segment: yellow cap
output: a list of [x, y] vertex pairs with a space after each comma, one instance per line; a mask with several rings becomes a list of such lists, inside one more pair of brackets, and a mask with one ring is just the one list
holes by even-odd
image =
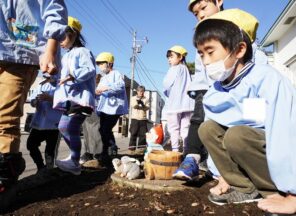
[[201, 23], [207, 20], [216, 19], [230, 21], [241, 29], [244, 30], [249, 37], [252, 43], [253, 42], [254, 42], [256, 38], [256, 33], [259, 23], [257, 19], [252, 15], [242, 10], [238, 9], [229, 9], [217, 13], [207, 18], [200, 22], [197, 26]]
[[103, 52], [99, 54], [96, 58], [96, 62], [101, 62], [114, 63], [114, 55], [113, 57], [112, 53], [107, 52]]
[[193, 6], [198, 0], [190, 0], [188, 5], [188, 9], [191, 13], [192, 12]]
[[178, 53], [185, 57], [187, 54], [187, 50], [181, 46], [177, 45], [176, 45], [172, 47], [167, 51], [172, 51], [176, 53]]
[[68, 26], [70, 26], [70, 27], [75, 29], [76, 30], [80, 32], [82, 30], [82, 26], [78, 19], [74, 18], [75, 17], [68, 16]]

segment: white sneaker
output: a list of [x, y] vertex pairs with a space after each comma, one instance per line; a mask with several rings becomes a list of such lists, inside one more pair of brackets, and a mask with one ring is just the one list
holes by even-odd
[[58, 168], [66, 172], [69, 172], [75, 175], [80, 175], [81, 173], [81, 167], [79, 163], [77, 162], [75, 162], [71, 159], [64, 160], [66, 159], [62, 160], [56, 160], [56, 164]]

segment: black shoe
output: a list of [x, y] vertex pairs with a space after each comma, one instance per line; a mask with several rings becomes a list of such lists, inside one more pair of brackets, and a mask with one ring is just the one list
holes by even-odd
[[111, 157], [107, 154], [95, 154], [94, 158], [97, 160], [98, 160], [99, 164], [101, 164], [103, 166], [109, 166], [111, 165], [112, 167], [112, 161]]
[[[9, 207], [12, 207], [12, 205], [17, 196], [17, 189], [16, 185], [10, 185], [10, 187], [9, 188], [5, 188], [4, 191], [0, 192], [0, 214], [7, 213], [9, 211]], [[0, 184], [0, 189], [1, 187], [1, 182]]]
[[22, 156], [22, 153], [6, 153], [4, 154], [0, 153], [0, 187], [3, 188], [8, 187], [12, 184], [14, 184], [17, 182], [18, 178], [22, 173], [25, 169], [25, 161]]
[[219, 205], [231, 204], [232, 203], [234, 204], [247, 203], [259, 201], [262, 198], [258, 191], [256, 189], [254, 192], [250, 193], [243, 193], [236, 190], [232, 187], [231, 187], [227, 193], [220, 195], [209, 194], [208, 198], [211, 202], [216, 204]]
[[79, 163], [82, 164], [90, 160], [93, 160], [94, 158], [93, 154], [86, 152], [80, 157]]

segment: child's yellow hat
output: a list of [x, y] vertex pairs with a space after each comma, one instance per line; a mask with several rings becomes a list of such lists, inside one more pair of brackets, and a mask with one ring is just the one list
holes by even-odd
[[256, 33], [259, 23], [257, 19], [252, 15], [242, 10], [238, 9], [229, 9], [217, 13], [207, 18], [200, 22], [197, 26], [201, 23], [207, 20], [214, 19], [216, 19], [230, 21], [241, 29], [244, 30], [249, 37], [252, 43], [253, 42], [254, 42], [256, 38]]
[[107, 52], [103, 52], [99, 54], [96, 58], [96, 62], [101, 62], [114, 63], [114, 55], [113, 57], [112, 53]]
[[75, 29], [76, 30], [80, 32], [82, 30], [82, 26], [78, 19], [74, 18], [75, 17], [68, 16], [68, 26], [70, 26], [70, 27]]
[[217, 13], [203, 20], [201, 23], [206, 20], [212, 19], [216, 19], [230, 21], [241, 29], [245, 31], [251, 40], [251, 42], [254, 42], [256, 38], [256, 34], [259, 23], [257, 19], [251, 14], [239, 9], [228, 9], [230, 10], [225, 10]]
[[176, 45], [172, 47], [167, 51], [172, 51], [176, 53], [178, 53], [185, 57], [187, 54], [187, 50], [181, 46], [177, 45]]

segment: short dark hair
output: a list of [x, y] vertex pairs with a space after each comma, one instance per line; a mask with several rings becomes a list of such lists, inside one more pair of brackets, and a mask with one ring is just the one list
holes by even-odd
[[80, 32], [75, 29], [68, 26], [65, 31], [67, 33], [73, 34], [76, 33], [76, 35], [77, 35], [75, 40], [73, 44], [73, 47], [85, 47], [86, 42], [84, 38], [81, 34]]
[[141, 85], [140, 84], [137, 88], [137, 91], [141, 91], [139, 90], [145, 91], [145, 87]]
[[178, 57], [182, 57], [182, 60], [180, 60], [184, 63], [186, 63], [186, 57], [181, 55], [182, 54], [169, 50], [168, 49], [166, 56], [168, 58], [173, 54], [171, 53], [175, 53]]
[[247, 46], [246, 52], [243, 58], [244, 63], [252, 59], [253, 55], [252, 44], [250, 39], [248, 35], [236, 25], [229, 21], [224, 20], [212, 19], [208, 19], [210, 20], [205, 20], [200, 23], [197, 27], [194, 34], [193, 42], [195, 47], [197, 48], [197, 46], [203, 44], [208, 41], [212, 40], [216, 40], [220, 42], [224, 48], [230, 51], [235, 50], [240, 42], [245, 42]]
[[[198, 3], [202, 1], [204, 1], [209, 2], [209, 1], [214, 3], [215, 4], [216, 4], [216, 0], [198, 0], [196, 1], [190, 5], [190, 11], [192, 11], [193, 7]], [[223, 3], [220, 7], [220, 11], [223, 11], [224, 9]]]

